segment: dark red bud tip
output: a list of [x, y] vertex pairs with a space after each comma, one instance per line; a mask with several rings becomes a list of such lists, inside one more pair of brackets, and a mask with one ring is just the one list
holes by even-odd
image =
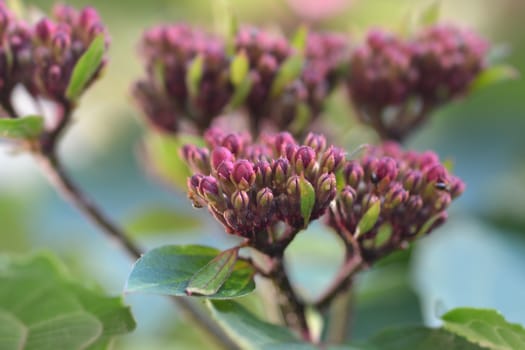
[[44, 18], [37, 23], [35, 27], [35, 33], [39, 40], [43, 42], [49, 42], [54, 35], [56, 30], [56, 25], [50, 20], [46, 18]]

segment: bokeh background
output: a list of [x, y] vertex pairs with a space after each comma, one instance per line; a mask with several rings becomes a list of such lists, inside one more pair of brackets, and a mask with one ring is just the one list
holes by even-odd
[[[468, 185], [467, 192], [454, 204], [448, 223], [408, 252], [396, 256], [361, 276], [357, 285], [354, 338], [363, 339], [385, 326], [411, 324], [437, 325], [437, 315], [456, 306], [488, 307], [500, 310], [510, 321], [525, 324], [525, 153], [525, 81], [519, 79], [485, 88], [465, 99], [442, 108], [409, 142], [409, 146], [420, 150], [435, 149], [443, 158], [453, 160], [456, 172]], [[192, 209], [183, 192], [167, 189], [147, 175], [137, 157], [144, 127], [130, 97], [129, 85], [143, 73], [137, 53], [137, 42], [143, 30], [153, 24], [182, 21], [203, 25], [212, 30], [221, 20], [220, 0], [129, 0], [123, 1], [64, 1], [76, 6], [96, 6], [107, 24], [112, 37], [111, 60], [105, 75], [85, 96], [60, 150], [68, 167], [78, 181], [112, 217], [127, 226], [145, 247], [155, 247], [163, 244], [204, 243], [224, 247], [229, 246], [218, 226], [209, 219], [206, 212]], [[125, 255], [102, 237], [80, 214], [63, 202], [44, 180], [30, 157], [13, 153], [0, 143], [0, 253], [24, 253], [45, 249], [57, 253], [85, 285], [99, 286], [110, 294], [121, 294], [131, 263]], [[230, 0], [231, 8], [241, 23], [255, 23], [290, 32], [306, 19], [315, 21], [315, 27], [348, 32], [353, 41], [359, 41], [368, 27], [383, 27], [398, 30], [406, 27], [408, 15], [429, 4], [420, 0], [270, 0], [260, 1]], [[492, 42], [511, 48], [507, 61], [523, 73], [525, 66], [525, 2], [521, 0], [442, 0], [442, 20], [459, 23], [475, 29]], [[210, 348], [211, 344], [193, 327], [180, 320], [176, 308], [162, 297], [130, 295], [125, 298], [131, 306], [139, 326], [134, 333], [119, 340], [115, 347], [121, 349], [186, 349], [191, 347]], [[291, 248], [290, 257], [292, 276], [306, 295], [316, 295], [330, 279], [340, 262], [342, 251], [332, 235], [316, 226], [299, 237]], [[326, 121], [336, 123], [348, 148], [374, 139], [372, 133], [358, 126], [340, 92], [329, 101]], [[26, 4], [48, 11], [54, 1], [25, 0]], [[253, 296], [246, 302], [261, 313], [257, 297]]]

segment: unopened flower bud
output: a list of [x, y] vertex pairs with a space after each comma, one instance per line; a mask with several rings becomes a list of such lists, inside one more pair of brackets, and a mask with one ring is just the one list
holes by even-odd
[[213, 149], [211, 156], [211, 162], [213, 169], [217, 170], [218, 166], [225, 161], [232, 162], [234, 161], [234, 157], [230, 150], [228, 148], [222, 147], [217, 147]]
[[441, 192], [437, 197], [434, 203], [434, 209], [437, 211], [442, 211], [446, 209], [450, 204], [452, 200], [451, 196], [449, 193], [445, 192]]
[[409, 197], [409, 193], [404, 189], [400, 183], [393, 183], [386, 194], [384, 203], [385, 207], [392, 209], [396, 208], [398, 206], [406, 201]]
[[56, 25], [50, 20], [46, 18], [44, 18], [37, 23], [35, 27], [35, 33], [39, 40], [44, 43], [48, 43], [54, 35], [54, 34], [56, 30]]
[[254, 183], [255, 179], [255, 173], [253, 168], [253, 164], [247, 160], [239, 160], [234, 163], [232, 172], [230, 177], [232, 182], [241, 190], [246, 190]]
[[285, 183], [287, 178], [288, 178], [290, 165], [289, 164], [288, 160], [284, 158], [279, 158], [274, 162], [272, 167], [273, 173], [273, 179], [277, 187], [281, 186]]
[[260, 188], [262, 187], [266, 187], [271, 185], [272, 177], [272, 169], [269, 163], [265, 161], [259, 161], [259, 162], [255, 164], [254, 168], [256, 176], [256, 180], [255, 181], [256, 185]]
[[272, 192], [270, 188], [265, 187], [258, 192], [256, 197], [257, 203], [257, 209], [262, 213], [260, 214], [265, 214], [270, 210], [273, 200], [274, 197]]
[[422, 175], [420, 171], [416, 170], [409, 170], [405, 176], [403, 180], [403, 185], [405, 189], [411, 193], [418, 193], [421, 187], [422, 181]]
[[422, 199], [421, 196], [417, 195], [410, 195], [407, 201], [406, 206], [406, 207], [408, 211], [413, 213], [417, 212], [422, 209], [424, 204]]
[[310, 132], [306, 137], [304, 144], [310, 147], [317, 153], [321, 153], [325, 150], [326, 146], [326, 139], [323, 135]]
[[342, 203], [344, 207], [344, 211], [349, 215], [354, 212], [353, 211], [354, 206], [357, 195], [356, 191], [353, 187], [347, 186], [345, 186], [341, 192], [340, 196], [341, 202]]
[[320, 172], [333, 172], [337, 171], [344, 161], [345, 155], [344, 151], [342, 149], [332, 146], [330, 146], [323, 154], [320, 161]]
[[332, 173], [323, 173], [319, 178], [317, 184], [316, 193], [316, 197], [318, 201], [324, 205], [330, 202], [335, 198], [336, 192], [336, 176]]
[[389, 157], [384, 157], [379, 159], [375, 167], [372, 172], [372, 182], [382, 187], [386, 187], [391, 181], [395, 180], [398, 174], [397, 164], [395, 160]]
[[182, 156], [191, 168], [196, 171], [206, 174], [210, 172], [209, 165], [209, 151], [204, 148], [199, 148], [193, 145], [184, 145], [181, 151]]
[[380, 199], [378, 196], [369, 193], [364, 196], [363, 197], [361, 204], [362, 206], [362, 213], [366, 213], [374, 204], [380, 201]]
[[425, 181], [431, 183], [443, 182], [447, 182], [447, 172], [445, 168], [445, 167], [438, 163], [438, 164], [427, 166], [427, 167], [423, 169], [423, 176]]
[[363, 177], [364, 175], [364, 171], [361, 165], [356, 161], [350, 161], [346, 163], [346, 164], [343, 171], [345, 179], [346, 184], [354, 188], [356, 188]]
[[300, 183], [301, 179], [298, 175], [293, 175], [293, 176], [289, 178], [286, 184], [286, 190], [289, 197], [289, 200], [293, 203], [299, 203], [300, 201]]
[[235, 191], [231, 197], [231, 201], [234, 209], [235, 209], [237, 213], [242, 213], [248, 210], [249, 202], [249, 196], [247, 192], [245, 191]]
[[314, 166], [316, 162], [316, 155], [315, 151], [311, 148], [307, 146], [302, 146], [297, 149], [294, 155], [293, 159], [296, 173], [301, 173], [310, 171]]
[[212, 204], [216, 204], [220, 203], [222, 199], [220, 193], [219, 187], [217, 181], [214, 177], [210, 176], [206, 176], [201, 179], [199, 186], [199, 192], [206, 200]]

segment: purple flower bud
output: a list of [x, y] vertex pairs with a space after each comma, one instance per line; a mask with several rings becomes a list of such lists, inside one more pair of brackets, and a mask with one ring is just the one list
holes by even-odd
[[242, 136], [235, 134], [230, 134], [226, 136], [225, 136], [222, 141], [222, 146], [230, 150], [232, 154], [236, 155], [236, 156], [240, 154], [242, 151], [244, 147], [244, 143], [245, 143], [242, 137]]
[[465, 190], [465, 184], [459, 178], [452, 176], [449, 177], [450, 187], [450, 192], [452, 199], [454, 199], [461, 195]]
[[222, 147], [217, 147], [215, 148], [214, 148], [211, 154], [211, 162], [213, 169], [217, 170], [220, 164], [226, 161], [228, 162], [232, 162], [234, 161], [234, 157], [230, 150], [228, 148]]
[[344, 168], [344, 175], [346, 184], [356, 189], [358, 185], [361, 180], [364, 176], [364, 171], [361, 165], [356, 161], [350, 161], [348, 162], [347, 162]]
[[237, 213], [241, 214], [247, 211], [249, 206], [249, 196], [247, 192], [243, 191], [235, 191], [231, 197], [231, 200], [233, 207]]
[[257, 208], [263, 215], [267, 213], [271, 208], [274, 197], [272, 192], [270, 188], [266, 187], [265, 187], [258, 192], [256, 197], [257, 203]]
[[376, 165], [374, 170], [372, 172], [372, 181], [377, 184], [383, 181], [389, 183], [397, 178], [398, 173], [397, 162], [393, 159], [389, 157], [384, 157], [379, 159]]
[[285, 183], [287, 178], [288, 178], [290, 169], [290, 165], [287, 159], [283, 158], [280, 158], [275, 161], [274, 162], [272, 166], [273, 179], [274, 181], [276, 186], [279, 187]]
[[321, 172], [333, 172], [337, 171], [342, 164], [344, 160], [345, 156], [345, 152], [341, 149], [333, 146], [330, 146], [323, 154], [321, 158], [320, 164], [320, 168]]
[[265, 161], [260, 161], [255, 164], [254, 168], [256, 176], [256, 178], [255, 182], [257, 186], [257, 187], [261, 188], [262, 187], [266, 187], [271, 185], [272, 177], [272, 169], [269, 163]]
[[209, 202], [213, 204], [219, 202], [221, 199], [220, 192], [217, 180], [211, 176], [205, 176], [200, 180], [199, 189], [199, 193]]
[[403, 203], [407, 201], [409, 197], [409, 193], [404, 189], [400, 183], [392, 183], [385, 196], [384, 203], [385, 208], [394, 209]]
[[410, 195], [407, 201], [406, 206], [407, 211], [411, 212], [412, 213], [418, 212], [422, 209], [424, 205], [423, 200], [420, 195]]
[[54, 35], [54, 34], [56, 30], [56, 25], [50, 20], [46, 18], [44, 18], [37, 23], [35, 27], [35, 33], [39, 40], [45, 43], [49, 42]]
[[181, 154], [184, 159], [189, 166], [195, 171], [202, 173], [210, 173], [209, 160], [209, 151], [204, 148], [199, 148], [193, 145], [184, 145], [181, 150]]
[[352, 214], [354, 210], [354, 206], [357, 196], [356, 190], [354, 188], [349, 186], [345, 186], [341, 192], [340, 197], [341, 203], [343, 204], [344, 210], [347, 215], [351, 215]]
[[300, 146], [295, 152], [293, 158], [296, 173], [301, 173], [306, 171], [310, 171], [316, 163], [316, 155], [315, 151], [311, 148], [307, 146]]
[[367, 193], [363, 198], [361, 204], [362, 208], [361, 212], [364, 214], [365, 213], [376, 203], [381, 201], [381, 199], [377, 196], [373, 194], [369, 193]]
[[288, 180], [286, 184], [286, 190], [288, 195], [288, 199], [289, 199], [291, 203], [296, 204], [300, 203], [300, 184], [301, 178], [296, 175], [292, 175]]
[[306, 137], [304, 144], [312, 148], [316, 153], [321, 153], [325, 150], [326, 146], [326, 139], [323, 135], [310, 132]]
[[445, 184], [448, 180], [448, 176], [446, 168], [440, 164], [434, 164], [436, 165], [432, 165], [428, 166], [422, 170], [423, 174], [423, 177], [426, 182], [430, 182], [434, 183], [441, 182], [445, 182]]
[[98, 23], [101, 21], [100, 17], [95, 9], [91, 7], [87, 7], [80, 11], [79, 16], [79, 24], [82, 28], [87, 29], [91, 28], [94, 24]]
[[416, 170], [408, 170], [404, 177], [403, 181], [403, 185], [405, 189], [411, 193], [418, 193], [421, 187], [423, 177], [420, 171]]
[[320, 206], [325, 206], [329, 203], [335, 198], [337, 185], [336, 182], [336, 176], [332, 173], [323, 173], [319, 178], [317, 184], [316, 193], [316, 197], [317, 201], [322, 205]]
[[281, 132], [273, 137], [272, 139], [271, 137], [271, 144], [275, 150], [277, 154], [282, 156], [286, 155], [286, 151], [289, 145], [296, 145], [295, 139], [293, 137], [290, 133], [286, 132]]
[[240, 190], [247, 190], [254, 183], [255, 179], [255, 173], [253, 164], [247, 160], [237, 160], [234, 164], [230, 179]]

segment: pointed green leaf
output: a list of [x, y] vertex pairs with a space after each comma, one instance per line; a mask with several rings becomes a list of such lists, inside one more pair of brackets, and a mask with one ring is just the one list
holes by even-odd
[[453, 334], [441, 329], [431, 329], [420, 327], [403, 327], [390, 329], [383, 331], [361, 346], [358, 347], [363, 350], [454, 350], [484, 350], [475, 344], [470, 343], [466, 340]]
[[358, 237], [370, 231], [374, 226], [378, 220], [381, 209], [381, 202], [377, 201], [370, 207], [361, 219], [358, 224], [356, 231], [356, 236]]
[[436, 0], [428, 4], [426, 8], [422, 11], [420, 15], [419, 22], [421, 25], [428, 26], [432, 25], [438, 22], [439, 21], [441, 4], [441, 0]]
[[21, 140], [34, 139], [38, 137], [43, 132], [44, 128], [44, 119], [39, 116], [30, 116], [26, 117], [14, 119], [8, 118], [0, 118], [0, 138], [5, 138]]
[[105, 37], [102, 33], [94, 39], [87, 50], [80, 58], [74, 67], [73, 72], [66, 91], [66, 97], [72, 101], [77, 100], [83, 92], [85, 87], [99, 68], [102, 62], [105, 51]]
[[248, 74], [240, 84], [235, 87], [234, 93], [231, 99], [229, 104], [229, 108], [233, 109], [237, 108], [244, 103], [250, 92], [252, 85], [252, 80], [251, 80], [249, 75]]
[[192, 61], [189, 66], [186, 76], [186, 86], [191, 97], [195, 97], [197, 95], [200, 83], [202, 78], [204, 66], [204, 59], [202, 55], [197, 55]]
[[482, 89], [500, 82], [517, 79], [519, 77], [519, 73], [514, 67], [507, 65], [496, 65], [488, 68], [481, 72], [470, 85], [470, 91], [476, 91]]
[[308, 27], [304, 25], [303, 25], [298, 28], [293, 37], [291, 41], [291, 46], [296, 49], [299, 53], [303, 53], [305, 51], [307, 42], [308, 34]]
[[114, 336], [126, 333], [134, 329], [135, 325], [129, 309], [122, 304], [121, 298], [109, 298], [87, 289], [72, 282], [66, 274], [64, 266], [51, 256], [42, 254], [31, 257], [16, 259], [0, 255], [0, 328], [0, 350], [43, 350], [66, 349], [101, 349], [100, 345], [109, 343]]
[[442, 316], [444, 323], [443, 327], [449, 331], [467, 339], [472, 342], [489, 349], [498, 350], [508, 350], [525, 349], [525, 330], [521, 325], [509, 323], [501, 314], [494, 310], [465, 308], [459, 308], [451, 311]]
[[[190, 246], [166, 246], [154, 249], [145, 254], [136, 262], [128, 279], [126, 291], [178, 296], [187, 296], [186, 290], [193, 276], [213, 260], [221, 251], [206, 246], [188, 245]], [[221, 299], [233, 298], [245, 295], [253, 291], [256, 285], [253, 280], [254, 270], [250, 265], [243, 261], [236, 261], [230, 276], [218, 290], [215, 294], [207, 295], [208, 298]]]
[[389, 241], [392, 235], [392, 230], [393, 232], [392, 225], [389, 223], [384, 223], [379, 227], [378, 232], [374, 240], [374, 246], [378, 248], [383, 246], [383, 245]]
[[[266, 349], [264, 350], [281, 348], [292, 349], [296, 348], [312, 350], [317, 348], [305, 343], [301, 343], [290, 330], [264, 321], [259, 319], [239, 304], [232, 301], [214, 301], [208, 300], [207, 304], [211, 311], [213, 317], [218, 323], [242, 349]], [[286, 347], [281, 346], [286, 345]]]
[[232, 61], [230, 65], [230, 80], [235, 87], [238, 87], [245, 79], [249, 71], [249, 62], [246, 52], [242, 51], [236, 55]]
[[213, 259], [193, 275], [187, 286], [186, 291], [188, 295], [196, 294], [206, 296], [215, 294], [230, 276], [238, 257], [238, 248], [234, 248], [222, 252]]
[[274, 97], [280, 95], [284, 90], [287, 85], [299, 77], [302, 71], [305, 62], [304, 57], [298, 55], [294, 55], [286, 59], [282, 64], [272, 84], [270, 92], [271, 96]]
[[305, 228], [308, 225], [313, 208], [314, 208], [316, 196], [315, 194], [315, 190], [311, 183], [302, 176], [299, 182], [300, 198], [300, 206], [301, 214], [304, 220], [304, 224]]

